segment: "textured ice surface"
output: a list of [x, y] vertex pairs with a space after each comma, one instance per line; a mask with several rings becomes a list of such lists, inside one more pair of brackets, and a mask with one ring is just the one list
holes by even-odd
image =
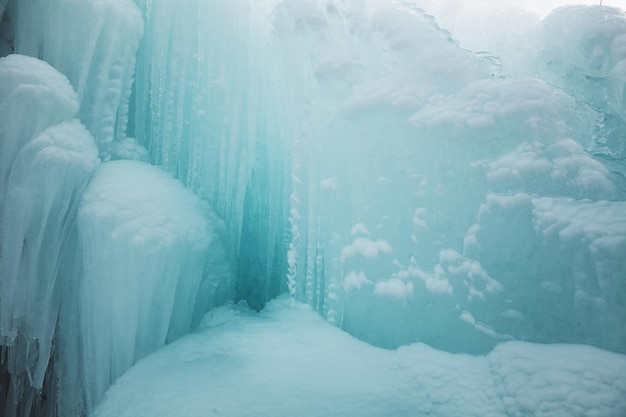
[[0, 308], [0, 332], [2, 336], [2, 345], [13, 347], [9, 355], [9, 361], [19, 369], [23, 364], [20, 357], [26, 349], [28, 381], [35, 387], [41, 388], [55, 330], [59, 305], [61, 301], [57, 274], [67, 241], [73, 227], [72, 218], [78, 206], [79, 197], [91, 174], [99, 164], [96, 147], [91, 136], [77, 120], [49, 127], [23, 146], [15, 159], [4, 189], [5, 203], [2, 207], [1, 218], [2, 235], [1, 246], [2, 256], [0, 293], [3, 299]]
[[28, 2], [11, 1], [5, 14], [15, 29], [13, 35], [15, 52], [43, 59], [67, 77], [77, 93], [80, 104], [79, 118], [95, 138], [103, 159], [109, 159], [111, 141], [125, 138], [128, 115], [128, 101], [130, 96], [137, 51], [143, 28], [141, 13], [131, 0], [103, 0], [93, 1], [71, 0], [36, 0]]
[[[282, 291], [310, 305], [329, 322], [374, 345], [392, 348], [419, 342], [450, 352], [497, 353], [511, 340], [589, 344], [624, 353], [626, 348], [624, 203], [626, 196], [624, 89], [624, 11], [597, 5], [559, 8], [544, 19], [512, 7], [524, 2], [351, 0], [184, 1], [158, 0], [0, 0], [0, 56], [15, 51], [45, 60], [63, 75], [33, 58], [8, 57], [1, 65], [0, 159], [3, 229], [0, 265], [11, 265], [0, 283], [3, 340], [9, 360], [0, 364], [0, 383], [10, 374], [11, 384], [6, 414], [48, 413], [57, 401], [60, 415], [72, 416], [93, 408], [110, 382], [135, 361], [192, 328], [204, 311], [228, 299], [245, 300], [256, 310]], [[508, 413], [548, 413], [553, 386], [550, 374], [542, 374], [533, 398], [546, 394], [547, 407], [517, 394], [524, 378], [502, 376], [515, 392], [497, 393]], [[77, 116], [95, 138], [101, 160], [131, 159], [145, 162], [113, 161], [97, 173], [76, 225], [75, 204], [98, 161]], [[443, 391], [423, 403], [444, 415], [453, 402]], [[512, 375], [534, 373], [531, 367], [501, 367]], [[201, 198], [213, 206], [227, 227], [202, 207]], [[40, 385], [52, 400], [31, 402]], [[390, 352], [367, 347], [383, 363]], [[30, 276], [28, 285], [17, 285], [16, 276]], [[237, 261], [235, 275], [230, 273], [228, 258]], [[595, 400], [583, 399], [588, 415]], [[33, 343], [13, 342], [25, 334]], [[37, 254], [33, 242], [46, 242]], [[506, 361], [520, 356], [507, 350]]]
[[[221, 250], [220, 223], [206, 204], [163, 171], [144, 162], [132, 161], [112, 161], [102, 165], [90, 183], [82, 199], [78, 214], [78, 228], [80, 236], [83, 268], [79, 294], [80, 331], [83, 363], [92, 365], [83, 367], [89, 404], [95, 404], [108, 386], [138, 359], [188, 332], [193, 322], [197, 323], [208, 306], [220, 304], [230, 295], [229, 271], [217, 263], [225, 256]], [[205, 269], [208, 263], [214, 270]]]
[[12, 55], [1, 59], [0, 64], [0, 133], [1, 137], [0, 168], [0, 173], [3, 184], [8, 180], [9, 170], [16, 155], [24, 144], [28, 142], [47, 127], [73, 118], [78, 110], [78, 103], [76, 95], [66, 78], [45, 62], [33, 58], [16, 55]]
[[[232, 255], [238, 263], [235, 299], [246, 299], [254, 309], [283, 290], [315, 307], [329, 321], [371, 343], [392, 348], [419, 340], [449, 351], [486, 352], [501, 340], [578, 341], [624, 352], [623, 313], [602, 287], [624, 295], [626, 284], [621, 277], [625, 260], [606, 246], [587, 257], [587, 243], [573, 238], [565, 251], [550, 235], [534, 231], [531, 206], [515, 205], [491, 219], [496, 226], [479, 228], [494, 197], [569, 198], [572, 206], [602, 208], [605, 202], [626, 200], [626, 183], [621, 151], [624, 141], [622, 47], [624, 15], [619, 9], [595, 6], [562, 7], [543, 19], [520, 10], [524, 2], [502, 4], [419, 1], [414, 6], [403, 2], [325, 2], [305, 0], [255, 2], [237, 1], [221, 4], [188, 2], [181, 7], [165, 1], [138, 2], [146, 18], [145, 40], [141, 47], [128, 135], [137, 138], [117, 147], [119, 154], [141, 159], [144, 145], [152, 162], [160, 165], [209, 202], [229, 225]], [[560, 293], [543, 281], [584, 282], [585, 294], [594, 293], [593, 316], [573, 283]], [[532, 319], [520, 310], [536, 290]], [[543, 249], [517, 251], [517, 239]], [[610, 210], [605, 216], [618, 223], [620, 211]], [[516, 259], [514, 271], [503, 259]], [[593, 272], [602, 256], [603, 271]]]
[[[64, 299], [63, 288], [68, 277], [59, 272], [65, 259], [73, 255], [66, 248], [73, 235], [75, 216], [83, 190], [100, 162], [93, 138], [81, 123], [73, 118], [78, 110], [78, 100], [67, 79], [48, 64], [35, 58], [17, 55], [0, 58], [0, 343], [3, 367], [10, 376], [2, 380], [2, 415], [12, 416], [19, 412], [18, 407], [32, 402], [37, 391], [41, 391], [53, 348], [53, 340], [58, 330], [59, 309]], [[30, 405], [25, 405], [23, 412], [28, 414]]]
[[540, 345], [517, 342], [503, 343], [486, 356], [456, 355], [435, 350], [423, 344], [408, 345], [395, 350], [383, 350], [357, 340], [326, 323], [307, 306], [290, 302], [284, 298], [272, 302], [259, 314], [252, 314], [243, 306], [225, 307], [209, 312], [204, 320], [202, 328], [141, 361], [113, 386], [95, 413], [96, 417], [201, 416], [338, 416], [437, 416], [446, 417], [589, 416], [615, 417], [626, 413], [626, 357], [581, 345]]

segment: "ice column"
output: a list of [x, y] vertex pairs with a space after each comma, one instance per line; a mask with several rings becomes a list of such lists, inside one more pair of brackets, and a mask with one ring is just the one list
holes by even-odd
[[74, 225], [74, 216], [82, 193], [92, 173], [100, 163], [93, 138], [74, 116], [78, 109], [78, 100], [67, 79], [47, 64], [34, 58], [13, 55], [0, 59], [0, 188], [0, 285], [0, 345], [7, 350], [6, 365], [11, 381], [4, 415], [12, 416], [18, 408], [28, 414], [36, 390], [41, 390], [50, 357], [57, 324], [57, 317], [63, 294], [59, 292], [60, 281], [64, 278], [58, 273], [67, 243]]
[[18, 53], [39, 58], [47, 62], [67, 77], [77, 93], [80, 106], [78, 116], [95, 138], [103, 161], [109, 159], [111, 142], [125, 138], [128, 115], [128, 105], [135, 68], [136, 52], [142, 35], [143, 25], [141, 14], [133, 2], [129, 0], [86, 1], [82, 0], [37, 0], [25, 2], [10, 0], [6, 12], [15, 29], [14, 38], [14, 49]]
[[224, 227], [205, 203], [162, 170], [139, 161], [112, 161], [101, 165], [85, 193], [78, 214], [78, 225], [83, 266], [82, 276], [79, 283], [79, 307], [83, 380], [86, 390], [88, 410], [99, 401], [107, 387], [137, 360], [189, 331], [194, 321], [198, 322], [207, 307], [218, 305], [232, 296], [232, 286], [220, 235]]
[[145, 35], [140, 48], [129, 128], [140, 144], [148, 149], [151, 162], [160, 165], [189, 188], [210, 202], [229, 226], [232, 256], [238, 264], [236, 298], [247, 300], [254, 308], [261, 308], [267, 300], [286, 289], [286, 229], [288, 161], [277, 119], [280, 111], [271, 96], [273, 85], [262, 79], [269, 74], [261, 72], [261, 65], [267, 59], [265, 41], [268, 35], [266, 21], [269, 10], [264, 3], [236, 0], [227, 2], [188, 0], [180, 1], [155, 0], [137, 2], [144, 13]]

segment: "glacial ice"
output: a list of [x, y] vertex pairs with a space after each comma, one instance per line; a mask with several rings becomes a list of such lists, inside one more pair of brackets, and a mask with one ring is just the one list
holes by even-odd
[[626, 293], [626, 15], [619, 8], [596, 5], [557, 7], [556, 0], [543, 1], [538, 14], [522, 10], [533, 2], [401, 0], [183, 0], [0, 0], [0, 253], [0, 409], [7, 416], [44, 415], [127, 415], [501, 415], [619, 416], [625, 413]]

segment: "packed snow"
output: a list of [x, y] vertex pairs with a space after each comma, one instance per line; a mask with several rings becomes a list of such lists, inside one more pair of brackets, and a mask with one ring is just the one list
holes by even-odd
[[208, 313], [198, 330], [141, 361], [114, 384], [95, 413], [95, 417], [198, 416], [301, 416], [306, 417], [373, 416], [510, 417], [531, 415], [535, 417], [562, 416], [597, 416], [616, 417], [626, 413], [626, 360], [625, 356], [582, 345], [539, 345], [520, 342], [503, 343], [486, 356], [446, 353], [421, 344], [406, 345], [396, 350], [384, 350], [357, 340], [325, 322], [310, 307], [282, 297], [269, 303], [260, 313], [248, 310], [245, 305], [225, 306]]
[[560, 1], [432, 0], [184, 0], [0, 0], [0, 414], [13, 416], [88, 416], [158, 415], [333, 415], [620, 416], [625, 414], [626, 303], [626, 18], [623, 0], [561, 6]]

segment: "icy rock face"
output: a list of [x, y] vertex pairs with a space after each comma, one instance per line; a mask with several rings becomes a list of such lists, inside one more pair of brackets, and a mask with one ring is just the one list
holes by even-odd
[[80, 106], [78, 116], [95, 138], [102, 160], [109, 160], [111, 142], [125, 138], [128, 115], [128, 104], [135, 69], [136, 53], [143, 30], [143, 23], [140, 12], [131, 0], [84, 1], [80, 0], [39, 0], [26, 2], [10, 0], [5, 10], [6, 18], [14, 28], [14, 33], [6, 34], [14, 39], [13, 47], [16, 53], [36, 57], [47, 62], [67, 77], [77, 93]]
[[35, 390], [41, 390], [49, 361], [63, 295], [60, 289], [64, 278], [59, 272], [64, 259], [71, 255], [65, 249], [72, 236], [74, 218], [83, 190], [100, 162], [93, 138], [81, 123], [73, 118], [78, 110], [78, 100], [67, 79], [53, 68], [42, 61], [24, 56], [13, 55], [0, 59], [0, 141], [1, 193], [0, 204], [0, 345], [7, 351], [6, 366], [10, 375], [10, 383], [4, 416], [15, 415], [17, 407], [23, 407], [22, 413], [29, 413]]
[[78, 214], [78, 226], [83, 265], [79, 292], [80, 330], [82, 350], [83, 376], [87, 392], [88, 410], [97, 403], [108, 386], [137, 360], [189, 331], [192, 325], [198, 323], [207, 308], [220, 304], [231, 296], [232, 286], [221, 240], [224, 226], [203, 202], [166, 173], [145, 163], [136, 161], [112, 161], [102, 165], [91, 182], [83, 197]]

